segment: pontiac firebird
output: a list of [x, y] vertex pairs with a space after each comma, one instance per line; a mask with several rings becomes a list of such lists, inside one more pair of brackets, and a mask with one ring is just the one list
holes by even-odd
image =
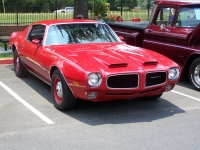
[[101, 101], [133, 99], [139, 97], [146, 97], [150, 99], [156, 99], [160, 98], [163, 92], [172, 90], [175, 85], [178, 81], [180, 77], [180, 67], [176, 63], [164, 56], [155, 52], [145, 49], [128, 45], [123, 42], [123, 37], [118, 37], [114, 31], [106, 24], [92, 20], [74, 19], [69, 20], [45, 20], [36, 22], [28, 26], [25, 30], [13, 32], [10, 37], [9, 45], [14, 54], [14, 70], [17, 77], [23, 77], [27, 76], [29, 72], [33, 74], [51, 86], [51, 92], [55, 107], [60, 110], [68, 110], [73, 108], [77, 105], [77, 100], [87, 100], [95, 102]]

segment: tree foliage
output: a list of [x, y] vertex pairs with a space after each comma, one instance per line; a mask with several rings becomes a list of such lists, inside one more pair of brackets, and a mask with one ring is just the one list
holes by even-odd
[[99, 1], [94, 4], [94, 9], [93, 10], [94, 16], [98, 16], [96, 15], [100, 14], [103, 16], [106, 16], [107, 15], [107, 11], [109, 10], [107, 10], [105, 1], [101, 0], [103, 1]]

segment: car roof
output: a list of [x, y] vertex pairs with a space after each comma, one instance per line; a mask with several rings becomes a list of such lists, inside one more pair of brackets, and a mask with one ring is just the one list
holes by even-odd
[[200, 1], [198, 0], [155, 0], [154, 3], [154, 4], [158, 4], [173, 5], [185, 5], [196, 4], [200, 4]]
[[50, 20], [42, 20], [32, 23], [35, 24], [42, 24], [49, 25], [56, 24], [71, 23], [101, 23], [101, 22], [94, 20], [79, 19], [54, 19]]

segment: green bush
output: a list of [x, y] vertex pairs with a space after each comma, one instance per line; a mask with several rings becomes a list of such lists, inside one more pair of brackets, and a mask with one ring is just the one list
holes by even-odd
[[94, 6], [94, 11], [93, 9], [94, 16], [98, 16], [96, 15], [101, 14], [101, 16], [105, 17], [106, 15], [107, 17], [107, 10], [108, 12], [106, 5], [106, 3], [102, 1], [98, 1], [100, 2], [96, 2]]

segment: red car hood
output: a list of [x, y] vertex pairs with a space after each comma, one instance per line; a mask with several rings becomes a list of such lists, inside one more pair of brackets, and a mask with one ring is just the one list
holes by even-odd
[[[59, 46], [51, 46], [52, 50], [56, 53], [70, 60], [83, 68], [87, 67], [88, 68], [92, 67], [93, 68], [102, 68], [102, 64], [105, 67], [110, 68], [123, 67], [127, 66], [138, 70], [138, 67], [153, 65], [154, 65], [158, 64], [158, 60], [155, 59], [153, 55], [150, 54], [151, 51], [147, 51], [141, 48], [130, 46], [123, 44], [119, 44], [113, 43], [111, 44], [82, 44]], [[160, 68], [164, 67], [161, 65], [159, 65]]]

